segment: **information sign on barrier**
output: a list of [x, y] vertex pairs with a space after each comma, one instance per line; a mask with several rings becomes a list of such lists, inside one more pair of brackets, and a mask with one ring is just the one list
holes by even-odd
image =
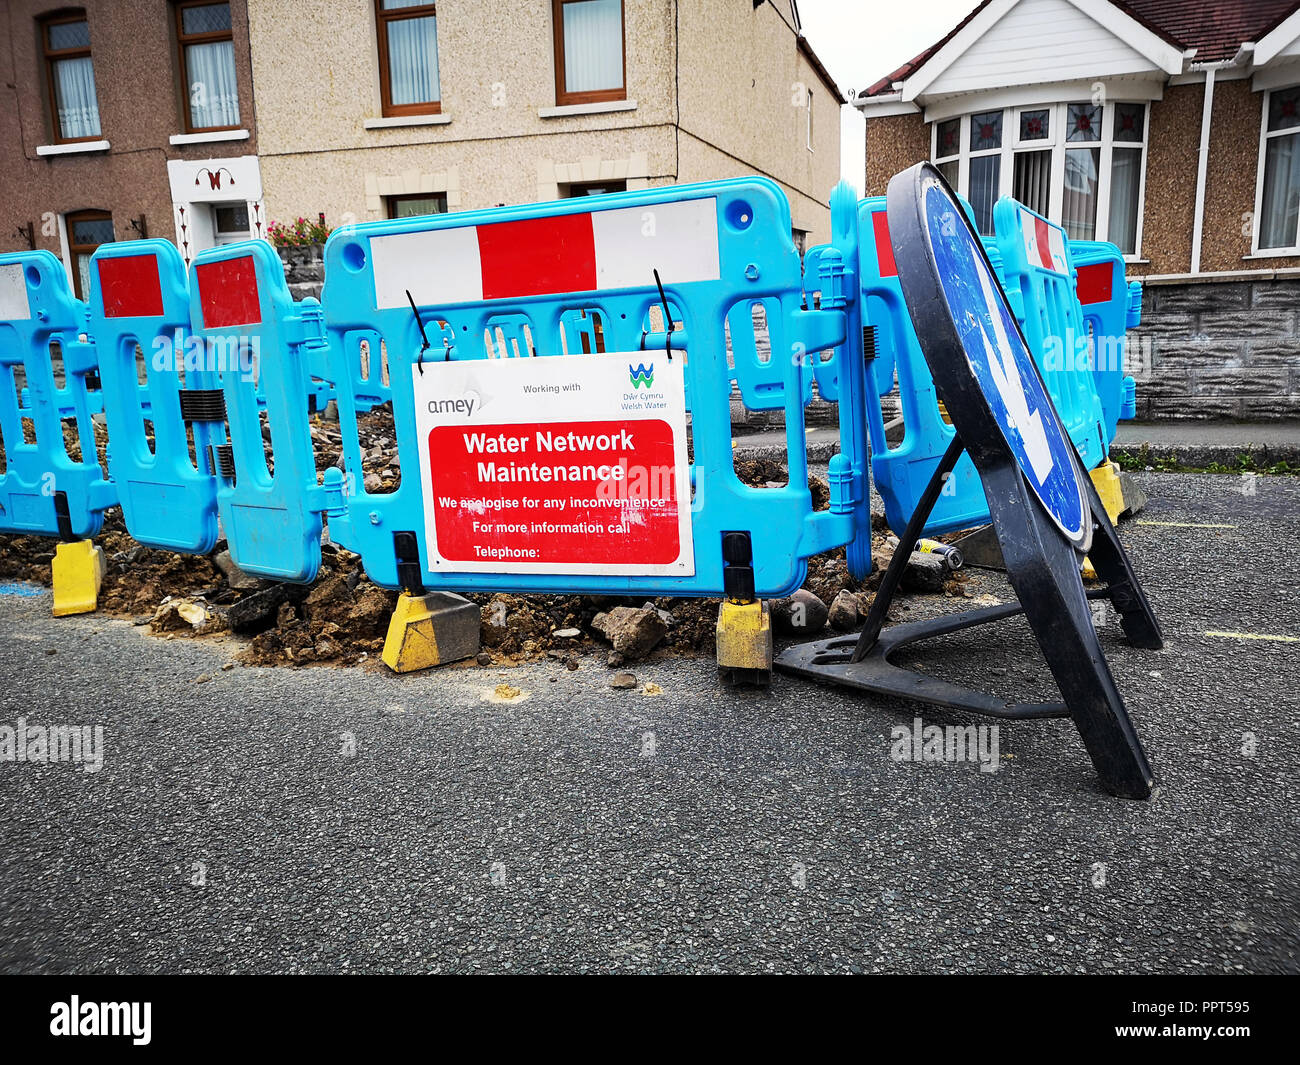
[[595, 574], [690, 575], [694, 574], [683, 361], [635, 352], [528, 359], [488, 359], [424, 364], [412, 370], [430, 571]]

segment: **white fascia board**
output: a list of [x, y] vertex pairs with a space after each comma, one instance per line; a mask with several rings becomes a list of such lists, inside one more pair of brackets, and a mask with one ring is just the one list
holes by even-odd
[[1168, 74], [1172, 75], [1182, 72], [1184, 65], [1184, 51], [1177, 46], [1165, 40], [1107, 0], [1068, 0], [1077, 8], [1113, 34], [1146, 57]]
[[[1185, 58], [1183, 50], [1163, 39], [1107, 0], [1068, 0], [1071, 4], [1098, 24], [1141, 54], [1167, 75], [1182, 73]], [[973, 46], [1003, 17], [1022, 0], [995, 0], [986, 9], [906, 80], [902, 92], [904, 101], [916, 100], [948, 67]]]
[[1003, 17], [1022, 0], [995, 0], [925, 63], [903, 82], [902, 97], [904, 101], [913, 101], [950, 66], [982, 37]]
[[1300, 8], [1289, 16], [1256, 44], [1254, 55], [1254, 60], [1257, 66], [1262, 66], [1272, 61], [1287, 47], [1300, 37]]

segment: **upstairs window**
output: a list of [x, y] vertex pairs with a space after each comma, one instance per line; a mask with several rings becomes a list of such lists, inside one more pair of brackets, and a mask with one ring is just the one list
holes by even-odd
[[553, 12], [557, 105], [569, 105], [626, 99], [622, 0], [553, 0]]
[[386, 116], [397, 116], [441, 113], [438, 59], [436, 4], [417, 0], [376, 0], [377, 31], [382, 113]]
[[1265, 97], [1259, 200], [1258, 251], [1300, 248], [1300, 86], [1268, 92]]
[[210, 3], [198, 0], [176, 4], [176, 26], [182, 90], [186, 101], [184, 109], [186, 131], [190, 133], [238, 128], [240, 120], [238, 92], [235, 70], [230, 5], [226, 3]]
[[41, 35], [49, 93], [52, 129], [56, 142], [71, 142], [100, 139], [101, 130], [88, 24], [84, 11], [44, 19], [41, 24]]

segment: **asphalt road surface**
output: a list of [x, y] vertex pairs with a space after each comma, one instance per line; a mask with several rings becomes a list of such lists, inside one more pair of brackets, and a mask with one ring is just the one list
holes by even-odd
[[[711, 660], [658, 659], [634, 667], [663, 694], [610, 690], [608, 669], [590, 654], [576, 673], [550, 662], [507, 670], [455, 667], [401, 678], [377, 669], [226, 669], [236, 645], [153, 638], [123, 620], [49, 617], [49, 594], [0, 589], [0, 725], [102, 725], [103, 767], [0, 761], [0, 970], [8, 972], [489, 971], [1298, 972], [1297, 768], [1300, 764], [1300, 643], [1250, 636], [1299, 637], [1300, 479], [1145, 474], [1151, 506], [1121, 529], [1168, 638], [1161, 653], [1126, 648], [1111, 617], [1101, 617], [1107, 654], [1161, 783], [1148, 803], [1106, 796], [1068, 720], [1001, 724], [996, 773], [976, 761], [917, 763], [891, 759], [892, 727], [968, 720], [908, 703], [858, 697], [779, 676], [768, 693], [720, 690]], [[949, 637], [913, 660], [936, 672], [997, 690], [1051, 695], [1049, 678], [1021, 621]], [[487, 696], [503, 680], [523, 690], [517, 702], [493, 702]], [[902, 616], [966, 604], [931, 597]], [[986, 576], [975, 593], [1006, 596], [1000, 577]]]

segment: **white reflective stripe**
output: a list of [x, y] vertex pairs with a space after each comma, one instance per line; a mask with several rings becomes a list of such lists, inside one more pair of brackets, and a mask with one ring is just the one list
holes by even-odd
[[419, 306], [481, 301], [483, 297], [481, 266], [476, 226], [376, 236], [370, 240], [370, 251], [374, 275], [376, 308], [408, 307], [407, 289]]
[[594, 212], [592, 220], [598, 289], [653, 286], [653, 271], [657, 269], [664, 285], [715, 280], [720, 278], [718, 230], [716, 198], [705, 198]]
[[1058, 273], [1068, 274], [1068, 267], [1066, 255], [1065, 235], [1063, 229], [1049, 223], [1049, 233], [1050, 255]]
[[23, 267], [21, 263], [0, 265], [0, 320], [27, 320], [31, 318], [31, 313]]

